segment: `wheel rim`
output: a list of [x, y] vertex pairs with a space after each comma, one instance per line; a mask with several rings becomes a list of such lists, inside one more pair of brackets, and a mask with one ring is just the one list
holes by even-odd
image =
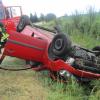
[[63, 39], [57, 39], [54, 44], [54, 48], [57, 50], [58, 50], [62, 49], [63, 45]]

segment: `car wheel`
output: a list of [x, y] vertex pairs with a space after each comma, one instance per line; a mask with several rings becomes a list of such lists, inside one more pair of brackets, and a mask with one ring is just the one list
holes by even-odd
[[51, 44], [50, 48], [52, 53], [57, 56], [63, 56], [67, 54], [67, 52], [68, 54], [71, 48], [71, 42], [68, 36], [67, 35], [67, 38], [65, 34], [57, 34], [52, 41]]
[[19, 23], [17, 27], [17, 32], [21, 32], [25, 27], [26, 25], [30, 25], [30, 19], [27, 15], [23, 15], [20, 19]]
[[96, 51], [100, 51], [100, 46], [96, 46], [91, 50]]
[[99, 52], [95, 55], [100, 56], [100, 50], [100, 46], [96, 46], [91, 50], [95, 51], [99, 51]]

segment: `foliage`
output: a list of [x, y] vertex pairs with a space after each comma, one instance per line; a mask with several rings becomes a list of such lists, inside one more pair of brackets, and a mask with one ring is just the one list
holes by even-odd
[[36, 12], [33, 16], [32, 12], [30, 15], [30, 19], [32, 22], [33, 23], [38, 22], [38, 18]]
[[56, 15], [52, 13], [48, 13], [45, 18], [46, 18], [46, 21], [50, 21], [56, 19]]
[[44, 14], [41, 13], [40, 17], [40, 21], [45, 21], [45, 17]]
[[34, 23], [38, 22], [42, 22], [47, 21], [45, 22], [51, 21], [56, 19], [56, 15], [52, 13], [47, 13], [49, 14], [45, 15], [41, 13], [40, 17], [39, 18], [35, 12], [34, 16], [31, 12], [30, 14], [30, 20]]
[[62, 17], [59, 19], [57, 20], [61, 22], [61, 24], [59, 25], [64, 26], [62, 28], [64, 32], [69, 33], [67, 34], [71, 34], [75, 33], [76, 30], [79, 34], [81, 34], [90, 35], [95, 37], [95, 38], [100, 40], [100, 13], [99, 12], [95, 12], [95, 9], [93, 7], [89, 7], [91, 8], [87, 9], [87, 14], [81, 14], [77, 11], [76, 10], [74, 14], [70, 16]]

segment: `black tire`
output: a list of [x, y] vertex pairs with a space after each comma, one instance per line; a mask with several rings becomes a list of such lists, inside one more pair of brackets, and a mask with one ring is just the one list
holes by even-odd
[[57, 56], [63, 56], [67, 54], [67, 52], [68, 54], [71, 48], [71, 42], [68, 36], [67, 35], [67, 38], [65, 34], [57, 34], [54, 38], [51, 43], [50, 49], [53, 54]]
[[99, 52], [95, 55], [100, 56], [100, 50], [100, 46], [96, 46], [91, 50], [95, 51], [99, 51]]
[[96, 46], [91, 50], [96, 51], [100, 51], [100, 46]]
[[24, 16], [21, 16], [19, 23], [17, 26], [17, 32], [21, 32], [25, 27], [26, 25], [30, 25], [30, 18], [26, 15], [22, 15]]

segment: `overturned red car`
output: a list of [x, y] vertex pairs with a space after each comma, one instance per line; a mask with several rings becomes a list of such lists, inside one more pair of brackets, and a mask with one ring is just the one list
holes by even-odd
[[[100, 79], [100, 48], [99, 46], [94, 48], [91, 50], [86, 49], [75, 45], [72, 45], [72, 43], [68, 36], [67, 36], [58, 30], [52, 31], [48, 29], [42, 28], [38, 26], [32, 25], [28, 18], [28, 21], [25, 15], [24, 17], [22, 17], [17, 27], [17, 31], [12, 30], [8, 30], [9, 36], [5, 43], [4, 47], [4, 50], [0, 61], [2, 62], [4, 58], [6, 55], [9, 56], [20, 58], [26, 60], [27, 63], [31, 66], [33, 70], [49, 70], [53, 77], [57, 78], [58, 76], [59, 78], [60, 79], [65, 81], [69, 78], [68, 77], [74, 76], [77, 80], [84, 81], [95, 79]], [[50, 33], [52, 34], [48, 34], [48, 32]]]

